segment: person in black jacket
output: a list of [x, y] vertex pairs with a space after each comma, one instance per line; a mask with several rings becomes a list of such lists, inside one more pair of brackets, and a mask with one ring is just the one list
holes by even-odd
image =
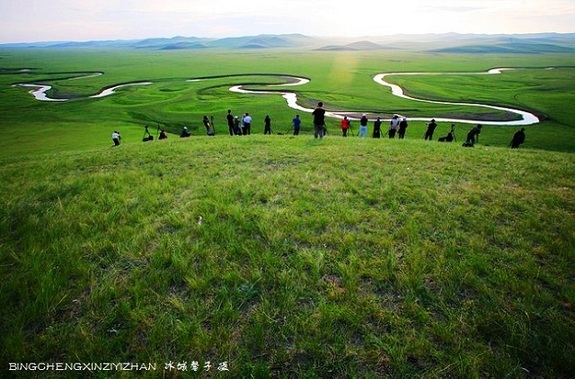
[[180, 138], [190, 137], [191, 136], [190, 132], [189, 132], [187, 127], [183, 127], [182, 131], [180, 135]]
[[381, 134], [381, 128], [382, 122], [380, 117], [377, 117], [376, 122], [375, 120], [372, 134], [373, 139], [374, 138], [380, 138]]
[[468, 132], [466, 141], [463, 145], [463, 146], [468, 147], [473, 147], [476, 142], [478, 142], [478, 136], [481, 132], [482, 126], [483, 125], [479, 124], [478, 125], [474, 127]]
[[264, 120], [264, 135], [271, 135], [271, 119], [269, 115], [266, 115], [265, 119]]
[[322, 139], [324, 137], [326, 129], [325, 124], [325, 109], [323, 109], [323, 102], [318, 102], [317, 106], [312, 113], [313, 117], [314, 131], [314, 138], [318, 138]]
[[432, 140], [433, 135], [435, 128], [436, 130], [437, 125], [434, 118], [433, 118], [429, 124], [427, 124], [427, 128], [424, 139], [427, 140]]
[[398, 135], [399, 139], [404, 139], [407, 127], [408, 127], [408, 123], [406, 118], [404, 117], [403, 117], [399, 124], [399, 126]]
[[228, 126], [230, 136], [232, 136], [235, 134], [235, 130], [234, 117], [231, 110], [232, 109], [228, 109], [226, 118]]
[[524, 143], [525, 139], [525, 128], [520, 129], [522, 130], [517, 131], [514, 135], [510, 144], [511, 148], [519, 148], [520, 145]]

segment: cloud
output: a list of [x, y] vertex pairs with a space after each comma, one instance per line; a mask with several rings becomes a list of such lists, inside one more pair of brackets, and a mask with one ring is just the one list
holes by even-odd
[[374, 2], [370, 0], [337, 1], [327, 0], [245, 0], [241, 2], [234, 0], [83, 0], [53, 0], [49, 1], [33, 0], [0, 0], [0, 42], [56, 40], [118, 39], [179, 36], [217, 37], [262, 34], [300, 33], [317, 36], [347, 36], [457, 32], [464, 33], [519, 33], [543, 31], [575, 32], [575, 2], [571, 0], [414, 0], [401, 0], [397, 2]]

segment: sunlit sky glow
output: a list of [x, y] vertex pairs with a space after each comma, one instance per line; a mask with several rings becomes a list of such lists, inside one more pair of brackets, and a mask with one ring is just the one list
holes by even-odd
[[504, 34], [549, 32], [568, 33], [575, 32], [575, 0], [404, 0], [394, 1], [350, 0], [162, 0], [0, 0], [0, 42], [75, 41], [127, 39], [182, 36], [207, 37], [228, 37], [264, 34], [280, 34], [299, 33], [311, 36], [339, 36], [348, 37], [457, 32], [457, 33]]

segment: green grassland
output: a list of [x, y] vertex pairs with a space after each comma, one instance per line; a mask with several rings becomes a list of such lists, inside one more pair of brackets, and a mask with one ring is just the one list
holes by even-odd
[[[368, 52], [311, 52], [272, 50], [263, 52], [237, 51], [158, 52], [154, 51], [92, 50], [32, 50], [4, 50], [0, 55], [0, 68], [35, 68], [29, 72], [2, 71], [0, 78], [2, 105], [2, 128], [6, 129], [0, 147], [14, 154], [24, 151], [29, 143], [35, 152], [39, 134], [51, 140], [55, 134], [64, 146], [90, 147], [102, 146], [113, 129], [120, 128], [127, 140], [140, 140], [144, 124], [159, 125], [176, 134], [184, 124], [202, 135], [201, 117], [206, 114], [215, 116], [216, 126], [224, 122], [226, 109], [232, 108], [236, 114], [250, 112], [262, 133], [265, 114], [271, 114], [276, 131], [288, 130], [296, 112], [288, 108], [281, 96], [232, 94], [227, 90], [231, 85], [245, 83], [279, 83], [277, 78], [249, 74], [286, 74], [311, 78], [311, 82], [305, 86], [284, 88], [298, 93], [302, 105], [312, 107], [321, 99], [329, 110], [346, 110], [367, 111], [387, 117], [397, 113], [410, 117], [435, 117], [468, 114], [494, 116], [492, 110], [429, 104], [397, 98], [388, 89], [373, 82], [373, 75], [383, 72], [481, 72], [494, 67], [532, 68], [507, 72], [501, 75], [394, 77], [409, 94], [437, 99], [515, 106], [534, 112], [545, 121], [528, 128], [527, 147], [560, 151], [573, 151], [573, 123], [575, 112], [570, 105], [575, 100], [572, 88], [575, 56], [568, 54], [526, 55], [458, 55], [399, 52], [378, 53]], [[77, 98], [64, 103], [38, 102], [22, 88], [12, 88], [11, 84], [20, 82], [39, 82], [53, 85], [52, 96]], [[485, 144], [506, 146], [515, 129], [508, 127], [489, 127], [483, 136]], [[86, 99], [81, 97], [97, 94], [103, 88], [134, 81], [152, 81], [154, 85], [121, 88], [116, 95], [99, 99]], [[425, 126], [423, 122], [413, 122], [407, 137], [422, 138]], [[90, 72], [104, 72], [101, 76], [75, 80], [64, 79]], [[186, 82], [190, 78], [246, 74], [197, 82]], [[92, 138], [77, 141], [79, 128], [90, 130]], [[333, 120], [327, 125], [331, 131], [338, 132], [337, 120]], [[462, 124], [459, 128], [461, 139], [470, 126]], [[445, 134], [449, 126], [441, 124], [437, 133]], [[304, 128], [310, 129], [311, 120], [308, 116], [304, 121]], [[37, 124], [33, 131], [22, 127]], [[19, 144], [12, 143], [13, 138], [18, 138]], [[556, 70], [543, 70], [554, 66]]]
[[[294, 50], [166, 52], [103, 50], [35, 50], [1, 50], [0, 70], [0, 190], [0, 299], [1, 371], [6, 372], [9, 362], [123, 362], [154, 363], [158, 369], [141, 377], [566, 377], [575, 371], [574, 283], [575, 261], [575, 174], [573, 109], [575, 56], [567, 55], [452, 55], [408, 53], [304, 52]], [[316, 141], [310, 134], [311, 117], [303, 113], [304, 133], [296, 137], [285, 134], [295, 113], [280, 96], [230, 94], [229, 85], [251, 83], [251, 89], [282, 81], [275, 77], [254, 74], [286, 74], [311, 78], [309, 85], [284, 89], [298, 92], [302, 105], [311, 106], [322, 99], [330, 109], [437, 117], [455, 111], [446, 106], [411, 102], [394, 97], [371, 79], [378, 72], [419, 71], [476, 72], [495, 67], [526, 67], [499, 75], [395, 77], [412, 96], [513, 106], [544, 116], [541, 123], [527, 127], [527, 141], [520, 150], [506, 147], [516, 127], [486, 126], [475, 149], [423, 140], [424, 123], [411, 122], [406, 140], [340, 138], [336, 119], [328, 121], [328, 137]], [[232, 138], [221, 131], [227, 109], [254, 114], [256, 135]], [[10, 86], [23, 81], [53, 84], [53, 95], [73, 98], [63, 103], [38, 102], [24, 89]], [[186, 124], [195, 134], [187, 140], [170, 133], [168, 140], [141, 143], [144, 124], [159, 124], [176, 134]], [[117, 94], [99, 99], [83, 99], [115, 84], [150, 80], [154, 85], [119, 89]], [[218, 135], [205, 137], [200, 117], [214, 114]], [[14, 377], [60, 377], [63, 372], [9, 372]], [[125, 139], [120, 147], [111, 149], [110, 132], [120, 128]], [[262, 135], [264, 115], [272, 115], [274, 136]], [[75, 80], [63, 80], [82, 72], [104, 72], [101, 76]], [[131, 377], [133, 372], [95, 372], [88, 375]], [[188, 364], [188, 371], [164, 369], [168, 362]], [[238, 75], [197, 82], [185, 82], [189, 78]], [[446, 134], [448, 125], [439, 125], [435, 137]], [[470, 126], [457, 125], [460, 140]], [[87, 372], [65, 372], [70, 377], [86, 377]], [[218, 372], [217, 365], [226, 362], [230, 372]], [[199, 362], [199, 372], [190, 371], [191, 361]], [[209, 372], [201, 372], [207, 360], [214, 366]], [[26, 74], [15, 68], [35, 68]]]

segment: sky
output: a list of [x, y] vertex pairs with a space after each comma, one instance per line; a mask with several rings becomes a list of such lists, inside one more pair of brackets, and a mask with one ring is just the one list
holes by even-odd
[[575, 32], [575, 0], [394, 0], [390, 1], [364, 0], [0, 0], [0, 43], [52, 41], [78, 41], [132, 39], [179, 36], [220, 38], [264, 34], [282, 34], [299, 33], [310, 36], [343, 37], [380, 36], [405, 34], [447, 33], [508, 34], [548, 32], [567, 33]]

